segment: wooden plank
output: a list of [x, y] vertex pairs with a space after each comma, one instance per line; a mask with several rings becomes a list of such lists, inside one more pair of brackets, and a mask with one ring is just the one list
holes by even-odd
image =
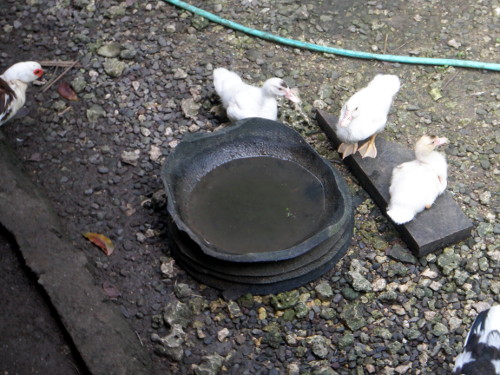
[[[467, 238], [470, 236], [473, 225], [447, 191], [436, 200], [432, 208], [419, 213], [416, 218], [407, 224], [399, 225], [394, 224], [403, 239], [416, 256], [420, 257]], [[362, 158], [358, 153], [343, 160], [359, 181], [361, 185], [369, 194], [384, 214], [390, 199], [389, 188], [393, 168], [401, 163], [414, 159], [414, 152], [396, 143], [387, 141], [380, 136], [375, 139], [378, 152], [377, 158]], [[320, 127], [331, 141], [336, 149], [341, 143], [334, 131], [338, 118], [324, 111], [318, 110], [316, 118]]]

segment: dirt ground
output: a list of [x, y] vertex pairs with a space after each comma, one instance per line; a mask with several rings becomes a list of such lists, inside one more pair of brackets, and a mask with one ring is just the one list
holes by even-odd
[[32, 374], [85, 374], [85, 368], [65, 330], [41, 287], [37, 284], [36, 279], [29, 269], [23, 265], [24, 261], [20, 256], [12, 237], [3, 228], [0, 232], [0, 274], [2, 274], [2, 288], [0, 288], [0, 299], [2, 303], [0, 310], [0, 334], [2, 338], [0, 346], [0, 371], [1, 375]]

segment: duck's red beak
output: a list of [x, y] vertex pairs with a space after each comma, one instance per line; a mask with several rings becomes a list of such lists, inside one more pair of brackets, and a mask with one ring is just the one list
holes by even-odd
[[43, 70], [41, 69], [36, 69], [32, 72], [39, 78], [41, 78], [43, 74]]

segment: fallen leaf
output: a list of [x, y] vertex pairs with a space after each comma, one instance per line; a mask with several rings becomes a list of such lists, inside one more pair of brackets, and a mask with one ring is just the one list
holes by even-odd
[[121, 294], [117, 288], [117, 287], [112, 284], [108, 281], [104, 281], [102, 285], [102, 287], [104, 291], [109, 298], [114, 299], [115, 299], [122, 295]]
[[114, 249], [114, 245], [112, 241], [107, 237], [101, 234], [89, 232], [85, 232], [87, 233], [83, 233], [83, 236], [89, 240], [91, 242], [100, 248], [101, 248], [104, 253], [108, 256], [109, 256], [113, 253]]
[[66, 82], [63, 82], [58, 85], [57, 92], [64, 98], [68, 100], [74, 101], [78, 100], [76, 92], [71, 88], [70, 84]]

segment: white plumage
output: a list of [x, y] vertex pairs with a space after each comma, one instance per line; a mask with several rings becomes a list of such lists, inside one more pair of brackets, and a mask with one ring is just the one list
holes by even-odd
[[401, 164], [394, 168], [389, 191], [391, 196], [387, 213], [396, 224], [403, 224], [412, 220], [416, 214], [427, 208], [431, 207], [437, 197], [446, 190], [447, 182], [447, 163], [444, 155], [434, 150], [438, 146], [447, 143], [447, 139], [424, 135], [418, 141], [415, 148], [415, 160]]
[[25, 95], [28, 83], [33, 81], [42, 76], [43, 71], [39, 63], [31, 61], [14, 64], [0, 76], [0, 126], [12, 118], [25, 103], [26, 98]]
[[453, 375], [458, 375], [462, 374], [469, 375], [500, 375], [500, 305], [496, 305], [485, 311], [478, 314], [467, 336], [464, 347], [464, 351], [456, 358]]
[[400, 88], [400, 81], [398, 77], [394, 75], [377, 74], [373, 79], [366, 87], [357, 92], [343, 105], [335, 131], [338, 137], [342, 142], [338, 151], [345, 157], [354, 154], [358, 151], [358, 142], [370, 137], [372, 138], [360, 147], [359, 151], [362, 157], [376, 157], [377, 153], [374, 141], [377, 133], [381, 132], [385, 126], [387, 121], [387, 116], [391, 106], [394, 97]]
[[282, 79], [278, 78], [271, 78], [265, 81], [261, 88], [249, 85], [243, 82], [239, 75], [224, 68], [219, 68], [214, 70], [213, 75], [213, 80], [215, 89], [225, 107], [228, 118], [233, 121], [251, 117], [259, 117], [277, 121], [278, 110], [276, 96], [283, 96], [294, 102], [299, 102], [299, 99]]

